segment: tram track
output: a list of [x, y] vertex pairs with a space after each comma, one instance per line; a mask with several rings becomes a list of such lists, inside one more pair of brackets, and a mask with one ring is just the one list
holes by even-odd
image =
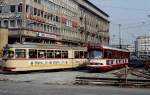
[[134, 69], [133, 72], [130, 73], [135, 76], [140, 77], [147, 79], [150, 79], [150, 73], [143, 70], [142, 71], [140, 70]]
[[125, 78], [103, 78], [89, 77], [76, 77], [76, 83], [74, 84], [83, 85], [94, 85], [107, 86], [111, 86], [126, 87], [145, 87], [150, 88], [150, 79], [127, 79], [127, 83]]
[[[81, 85], [92, 85], [107, 86], [111, 86], [126, 87], [137, 87], [146, 88], [150, 88], [150, 73], [142, 69], [130, 68], [125, 68], [127, 69], [122, 69], [111, 72], [110, 74], [114, 75], [115, 76], [111, 78], [105, 77], [106, 78], [97, 77], [91, 77], [93, 76], [88, 77], [80, 76], [81, 77], [76, 77], [76, 84]], [[126, 77], [130, 75], [130, 76], [134, 76], [132, 77]]]

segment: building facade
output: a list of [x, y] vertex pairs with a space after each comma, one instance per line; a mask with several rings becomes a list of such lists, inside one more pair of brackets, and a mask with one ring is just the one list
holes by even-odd
[[82, 32], [85, 39], [88, 43], [97, 43], [105, 45], [108, 45], [109, 43], [109, 23], [108, 18], [109, 16], [104, 12], [98, 8], [90, 2], [87, 0], [78, 0], [79, 4], [79, 11], [80, 9], [79, 16], [79, 22], [80, 26], [79, 28], [82, 35]]
[[0, 0], [0, 27], [7, 28], [8, 30], [8, 43], [11, 44], [17, 42], [21, 43], [26, 42], [42, 43], [51, 44], [56, 44], [75, 45], [83, 45], [89, 43], [96, 43], [108, 45], [109, 43], [109, 22], [108, 20], [109, 16], [104, 12], [87, 0]]
[[141, 36], [137, 38], [135, 42], [136, 53], [138, 57], [150, 57], [150, 37], [148, 36]]

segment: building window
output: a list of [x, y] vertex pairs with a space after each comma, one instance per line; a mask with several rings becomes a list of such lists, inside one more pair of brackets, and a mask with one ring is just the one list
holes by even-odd
[[10, 20], [10, 27], [15, 27], [16, 25], [15, 20]]
[[15, 6], [16, 7], [15, 5], [11, 5], [10, 7], [10, 11], [13, 12], [17, 11], [16, 10]]
[[8, 27], [8, 20], [4, 20], [4, 27]]
[[47, 32], [47, 28], [45, 24], [44, 25], [44, 32]]
[[22, 4], [19, 4], [18, 7], [18, 12], [22, 12]]
[[34, 15], [37, 15], [37, 8], [34, 8]]
[[59, 18], [60, 17], [56, 16], [56, 22], [59, 22]]
[[5, 13], [9, 13], [10, 11], [10, 6], [6, 6], [4, 7], [3, 8], [3, 12]]
[[26, 5], [26, 12], [29, 13], [29, 5]]
[[0, 13], [2, 13], [2, 6], [0, 6]]
[[17, 22], [17, 26], [20, 27], [22, 26], [22, 20], [18, 19]]
[[38, 14], [36, 15], [40, 16], [40, 12], [42, 11], [38, 10]]
[[44, 13], [45, 12], [41, 11], [41, 17], [43, 17]]

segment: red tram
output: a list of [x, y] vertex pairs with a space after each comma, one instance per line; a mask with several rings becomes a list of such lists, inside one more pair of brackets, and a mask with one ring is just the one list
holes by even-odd
[[107, 46], [96, 45], [98, 46], [92, 45], [94, 46], [90, 45], [92, 46], [88, 46], [88, 57], [89, 61], [88, 65], [87, 65], [89, 69], [96, 70], [100, 70], [104, 71], [105, 69], [105, 71], [113, 69], [122, 68], [126, 66], [127, 64], [128, 66], [129, 51], [124, 49], [120, 49]]

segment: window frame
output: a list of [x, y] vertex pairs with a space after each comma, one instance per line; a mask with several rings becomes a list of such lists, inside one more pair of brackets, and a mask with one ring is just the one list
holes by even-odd
[[[19, 49], [15, 49], [15, 56], [16, 59], [26, 59], [27, 57], [26, 53], [26, 49]], [[22, 53], [23, 53], [25, 54], [23, 56]], [[18, 53], [19, 53], [21, 54], [17, 54]], [[17, 50], [18, 50], [17, 52], [16, 50]], [[19, 50], [21, 50], [20, 52]], [[23, 51], [22, 50], [25, 50]]]

